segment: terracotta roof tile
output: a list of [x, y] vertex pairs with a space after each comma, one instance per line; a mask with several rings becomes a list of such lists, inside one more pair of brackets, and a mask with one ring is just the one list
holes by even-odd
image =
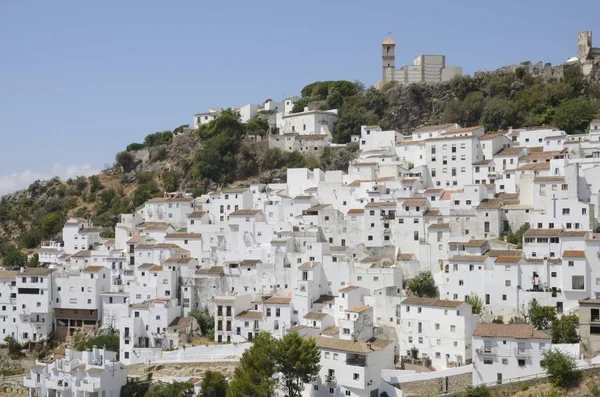
[[449, 259], [450, 262], [483, 262], [489, 257], [486, 255], [463, 255], [461, 256], [455, 256]]
[[520, 256], [498, 256], [495, 260], [495, 264], [514, 263], [516, 263], [520, 262], [521, 258]]
[[536, 330], [531, 324], [501, 324], [479, 323], [473, 332], [473, 336], [486, 337], [500, 337], [520, 339], [551, 339], [548, 335], [541, 331]]
[[262, 210], [254, 209], [240, 209], [242, 210], [237, 210], [230, 213], [230, 216], [249, 216], [256, 215], [262, 212]]
[[460, 306], [466, 302], [461, 301], [451, 300], [446, 300], [431, 298], [424, 298], [414, 296], [416, 297], [409, 297], [403, 300], [402, 305], [427, 306], [433, 307], [456, 308]]
[[346, 340], [328, 337], [318, 336], [305, 336], [308, 338], [313, 338], [320, 349], [344, 351], [346, 352], [355, 353], [367, 354], [375, 351], [379, 351], [385, 348], [394, 342], [391, 340], [385, 339], [373, 338], [365, 342]]
[[263, 318], [263, 311], [246, 310], [236, 315], [236, 318], [247, 319], [254, 319], [259, 320]]
[[565, 258], [584, 258], [586, 257], [585, 252], [586, 251], [580, 250], [567, 250], [563, 252], [562, 257]]
[[328, 316], [328, 314], [327, 313], [317, 312], [308, 312], [304, 317], [304, 319], [313, 320], [320, 320]]
[[272, 296], [263, 303], [268, 304], [288, 304], [291, 302], [292, 298], [290, 297], [282, 297]]
[[347, 309], [346, 312], [348, 312], [359, 313], [369, 309], [372, 308], [371, 306], [361, 305], [357, 306], [355, 306]]

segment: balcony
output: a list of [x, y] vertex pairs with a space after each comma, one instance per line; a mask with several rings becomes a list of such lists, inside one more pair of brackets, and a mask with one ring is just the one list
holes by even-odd
[[36, 380], [29, 377], [24, 377], [24, 386], [28, 388], [34, 388], [38, 385], [37, 384]]
[[366, 365], [366, 358], [349, 358], [346, 360], [346, 364], [352, 366], [356, 366], [365, 367]]
[[82, 381], [80, 384], [80, 389], [83, 391], [93, 393], [102, 391], [101, 390], [100, 385], [96, 382]]
[[327, 375], [325, 379], [327, 383], [336, 383], [336, 376], [334, 375]]
[[525, 348], [515, 348], [514, 351], [514, 355], [517, 357], [530, 357], [531, 355], [531, 349]]
[[490, 347], [482, 347], [484, 348], [480, 348], [476, 349], [476, 353], [479, 355], [495, 355], [496, 353], [496, 348]]

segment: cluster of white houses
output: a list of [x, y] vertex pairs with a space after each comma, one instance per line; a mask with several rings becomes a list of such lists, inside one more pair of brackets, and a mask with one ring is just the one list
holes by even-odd
[[[314, 339], [322, 353], [320, 377], [305, 389], [308, 396], [370, 396], [383, 389], [382, 370], [394, 369], [403, 363], [438, 371], [473, 364], [473, 382], [486, 383], [540, 372], [540, 354], [550, 347], [550, 337], [528, 325], [490, 324], [491, 320], [520, 317], [531, 299], [556, 307], [558, 313], [584, 312], [580, 333], [582, 354], [591, 359], [600, 349], [600, 236], [596, 233], [600, 187], [600, 120], [593, 120], [588, 134], [570, 135], [554, 128], [534, 128], [483, 133], [482, 127], [462, 128], [455, 124], [422, 127], [407, 135], [367, 125], [352, 139], [360, 145], [359, 155], [346, 172], [288, 168], [287, 183], [261, 184], [220, 190], [195, 198], [178, 192], [148, 201], [134, 213], [122, 215], [112, 239], [100, 238], [100, 231], [84, 219], [70, 218], [64, 226], [62, 243], [47, 243], [38, 251], [44, 267], [0, 272], [0, 338], [11, 335], [21, 342], [43, 341], [51, 335], [66, 340], [78, 332], [105, 326], [120, 330], [120, 361], [126, 365], [139, 362], [149, 351], [178, 348], [188, 343], [199, 325], [187, 315], [192, 310], [208, 309], [215, 319], [215, 341], [225, 344], [250, 341], [263, 330], [279, 338], [292, 331]], [[408, 297], [402, 283], [424, 270], [433, 272], [440, 299]], [[89, 368], [89, 354], [74, 364], [59, 364], [70, 370], [71, 384], [78, 384], [79, 371], [112, 374], [110, 366]], [[531, 227], [524, 235], [521, 249], [503, 237], [527, 224]], [[474, 315], [465, 299], [473, 293], [483, 300], [483, 315]], [[277, 136], [285, 140], [288, 127], [302, 135], [302, 126], [293, 122]], [[33, 372], [27, 384], [38, 388], [38, 372]], [[319, 120], [306, 129], [313, 133], [326, 124]], [[40, 369], [41, 378], [55, 369]], [[305, 111], [300, 117], [321, 117]]]

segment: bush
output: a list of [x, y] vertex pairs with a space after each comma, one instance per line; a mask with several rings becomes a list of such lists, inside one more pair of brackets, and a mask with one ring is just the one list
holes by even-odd
[[25, 267], [27, 263], [27, 256], [19, 251], [14, 248], [9, 249], [5, 255], [3, 259], [3, 267], [10, 269], [18, 269], [21, 267]]
[[408, 289], [411, 293], [420, 297], [428, 297], [433, 298], [437, 297], [438, 292], [431, 271], [422, 271], [415, 276], [408, 284]]
[[161, 146], [150, 152], [150, 158], [151, 162], [153, 162], [162, 161], [166, 159], [167, 155], [167, 147], [165, 146]]
[[96, 175], [94, 175], [89, 177], [90, 187], [90, 191], [91, 193], [95, 193], [102, 189], [103, 189], [103, 185], [102, 185], [98, 176]]
[[205, 310], [201, 311], [195, 309], [190, 311], [188, 315], [189, 317], [193, 317], [197, 320], [203, 335], [213, 340], [214, 334], [214, 317], [210, 315], [210, 314], [207, 308], [203, 308]]
[[78, 351], [91, 350], [95, 346], [101, 348], [105, 348], [110, 351], [119, 352], [119, 336], [117, 332], [113, 332], [108, 334], [96, 336], [96, 337], [85, 340], [83, 338], [81, 335], [76, 339], [75, 348]]
[[18, 341], [11, 336], [6, 336], [4, 340], [6, 343], [7, 341], [9, 356], [14, 359], [19, 358], [21, 355], [21, 351], [23, 348], [21, 344], [17, 342]]
[[126, 150], [127, 152], [140, 150], [146, 147], [145, 146], [145, 145], [141, 143], [132, 143], [128, 145], [127, 144]]
[[171, 143], [173, 135], [171, 131], [164, 131], [162, 132], [158, 132], [151, 134], [147, 135], [144, 140], [144, 144], [149, 147], [152, 147]]
[[484, 385], [479, 385], [481, 386], [471, 386], [467, 388], [466, 395], [468, 397], [488, 397], [492, 396], [488, 388]]
[[578, 379], [578, 374], [575, 358], [565, 353], [559, 351], [555, 349], [551, 349], [543, 353], [543, 358], [540, 362], [541, 367], [546, 371], [553, 384], [563, 387], [567, 386]]
[[116, 160], [117, 164], [121, 166], [124, 172], [129, 172], [133, 170], [135, 168], [136, 164], [134, 157], [131, 153], [125, 151], [123, 152], [119, 152], [116, 156]]
[[587, 98], [574, 98], [565, 100], [556, 108], [555, 119], [555, 123], [557, 127], [565, 131], [569, 134], [581, 133], [585, 132], [590, 122], [594, 117], [598, 110], [598, 106]]

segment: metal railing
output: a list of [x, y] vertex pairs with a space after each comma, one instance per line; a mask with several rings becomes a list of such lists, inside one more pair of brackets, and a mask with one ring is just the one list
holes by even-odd
[[496, 353], [496, 348], [492, 347], [484, 347], [482, 348], [478, 348], [476, 349], [476, 353], [480, 355], [495, 355]]
[[349, 365], [354, 366], [358, 366], [365, 367], [366, 365], [366, 359], [362, 358], [349, 358], [346, 360], [346, 364]]
[[514, 350], [514, 354], [515, 356], [524, 357], [530, 357], [531, 355], [531, 349], [525, 348], [515, 348]]

